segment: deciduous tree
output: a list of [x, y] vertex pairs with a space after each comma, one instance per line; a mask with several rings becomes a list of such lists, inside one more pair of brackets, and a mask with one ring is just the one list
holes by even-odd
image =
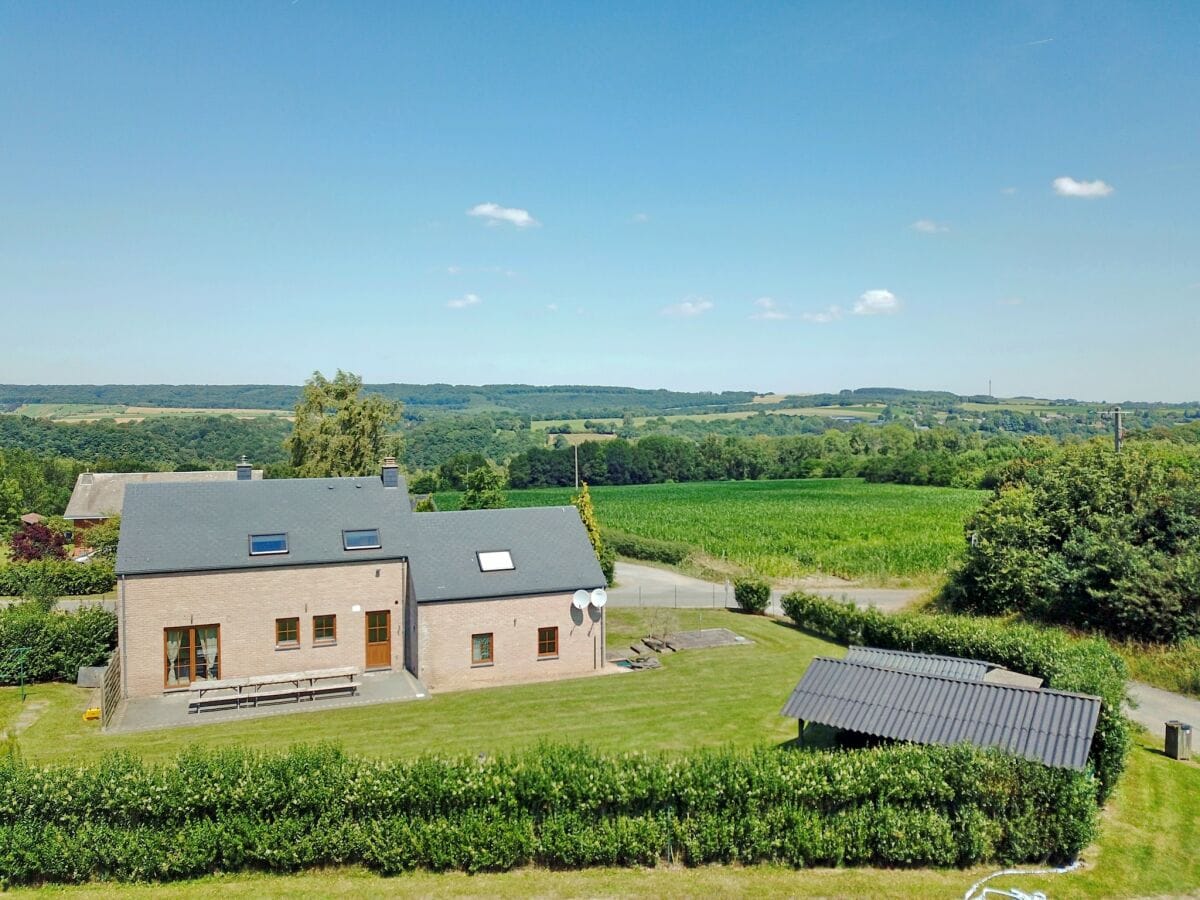
[[468, 473], [465, 480], [465, 488], [461, 502], [461, 509], [499, 509], [507, 506], [507, 500], [504, 490], [504, 475], [489, 465], [484, 465]]
[[283, 444], [291, 456], [291, 463], [300, 477], [334, 477], [372, 474], [385, 456], [399, 454], [400, 438], [391, 431], [399, 421], [400, 405], [377, 395], [362, 393], [362, 378], [356, 375], [338, 370], [334, 379], [328, 380], [318, 371], [306, 382], [296, 413], [293, 431]]

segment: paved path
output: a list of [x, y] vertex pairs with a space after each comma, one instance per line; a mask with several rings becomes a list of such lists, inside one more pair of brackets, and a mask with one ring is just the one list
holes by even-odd
[[1177, 720], [1193, 726], [1193, 754], [1200, 753], [1200, 746], [1197, 742], [1200, 730], [1200, 700], [1174, 693], [1135, 681], [1129, 681], [1128, 688], [1131, 698], [1138, 704], [1137, 708], [1127, 708], [1127, 713], [1131, 719], [1147, 727], [1151, 734], [1161, 738], [1164, 733], [1164, 723], [1170, 720]]
[[[659, 607], [702, 608], [735, 606], [732, 584], [709, 582], [666, 569], [622, 561], [617, 561], [615, 575], [618, 586], [608, 590], [609, 602], [616, 607]], [[916, 599], [923, 591], [915, 589], [864, 588], [850, 585], [807, 588], [810, 592], [838, 599], [845, 598], [864, 608], [874, 606], [886, 612], [898, 611]], [[783, 615], [780, 603], [783, 591], [773, 590], [768, 613]]]

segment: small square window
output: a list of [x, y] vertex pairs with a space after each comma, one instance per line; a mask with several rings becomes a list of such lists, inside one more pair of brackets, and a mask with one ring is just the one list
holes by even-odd
[[472, 635], [472, 665], [485, 665], [494, 663], [493, 633], [482, 633]]
[[480, 570], [484, 572], [511, 570], [515, 568], [510, 551], [506, 550], [477, 552], [477, 557]]
[[342, 530], [344, 550], [379, 549], [381, 544], [378, 528], [366, 529]]
[[336, 615], [319, 615], [313, 617], [313, 639], [314, 643], [330, 643], [336, 640]]
[[297, 616], [290, 618], [279, 618], [275, 620], [276, 640], [276, 646], [281, 647], [299, 646], [299, 620]]
[[538, 630], [538, 657], [552, 657], [558, 655], [558, 627], [540, 627]]
[[288, 553], [288, 541], [286, 533], [274, 533], [270, 534], [253, 534], [249, 536], [249, 555], [260, 555], [283, 554]]

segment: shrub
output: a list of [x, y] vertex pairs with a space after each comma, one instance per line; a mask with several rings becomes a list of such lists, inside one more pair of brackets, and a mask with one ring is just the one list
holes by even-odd
[[692, 549], [684, 543], [649, 538], [602, 527], [601, 534], [604, 545], [610, 548], [618, 555], [633, 559], [659, 562], [676, 565], [685, 562]]
[[885, 615], [873, 609], [865, 610], [798, 591], [786, 595], [782, 601], [784, 612], [800, 627], [847, 645], [854, 644], [988, 660], [1019, 672], [1042, 678], [1048, 687], [1098, 696], [1103, 701], [1089, 760], [1096, 774], [1101, 802], [1109, 796], [1123, 771], [1131, 741], [1128, 724], [1120, 709], [1125, 697], [1127, 670], [1121, 658], [1101, 639], [1077, 639], [1055, 629], [991, 619], [952, 615], [908, 614]]
[[65, 555], [64, 536], [41, 523], [31, 523], [24, 525], [12, 534], [10, 541], [12, 559], [20, 561], [28, 561], [46, 559], [62, 559]]
[[388, 874], [416, 869], [481, 871], [509, 869], [536, 861], [549, 866], [654, 865], [663, 859], [695, 865], [724, 861], [773, 861], [796, 865], [971, 865], [989, 860], [1024, 861], [1070, 859], [1094, 837], [1097, 811], [1092, 777], [970, 747], [900, 746], [842, 753], [781, 751], [777, 749], [699, 751], [678, 756], [602, 755], [583, 748], [548, 746], [500, 758], [423, 758], [383, 761], [352, 758], [325, 744], [270, 755], [238, 748], [188, 751], [166, 766], [151, 766], [118, 753], [78, 767], [32, 767], [16, 756], [0, 756], [0, 883], [99, 879], [160, 880], [251, 868], [288, 871], [319, 865], [359, 863]]
[[0, 596], [25, 596], [33, 588], [45, 587], [46, 591], [53, 596], [84, 595], [102, 594], [115, 589], [116, 578], [112, 562], [96, 560], [88, 563], [79, 563], [63, 560], [44, 559], [37, 561], [0, 566]]
[[[20, 680], [23, 661], [24, 677], [27, 682], [55, 680], [75, 681], [80, 666], [102, 665], [115, 645], [116, 635], [116, 615], [98, 606], [84, 606], [73, 612], [47, 612], [31, 603], [22, 603], [0, 610], [0, 684], [16, 684]], [[22, 661], [11, 651], [17, 648], [27, 648]]]
[[734, 592], [735, 600], [742, 609], [750, 613], [761, 614], [765, 612], [770, 600], [770, 584], [761, 578], [744, 577], [734, 579]]

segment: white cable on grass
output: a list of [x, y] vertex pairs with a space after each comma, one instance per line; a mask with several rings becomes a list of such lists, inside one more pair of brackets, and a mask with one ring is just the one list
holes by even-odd
[[[998, 877], [1020, 875], [1028, 876], [1054, 874], [1064, 874], [1074, 870], [1081, 866], [1082, 862], [1077, 860], [1068, 866], [1055, 868], [1035, 870], [1007, 869], [989, 875], [972, 885], [964, 896], [964, 900], [973, 900], [976, 891], [989, 880]], [[978, 897], [982, 898], [988, 894], [1011, 897], [1015, 900], [1047, 900], [1042, 892], [1028, 894], [1015, 888], [1010, 891], [1000, 891], [992, 889], [985, 889]]]

